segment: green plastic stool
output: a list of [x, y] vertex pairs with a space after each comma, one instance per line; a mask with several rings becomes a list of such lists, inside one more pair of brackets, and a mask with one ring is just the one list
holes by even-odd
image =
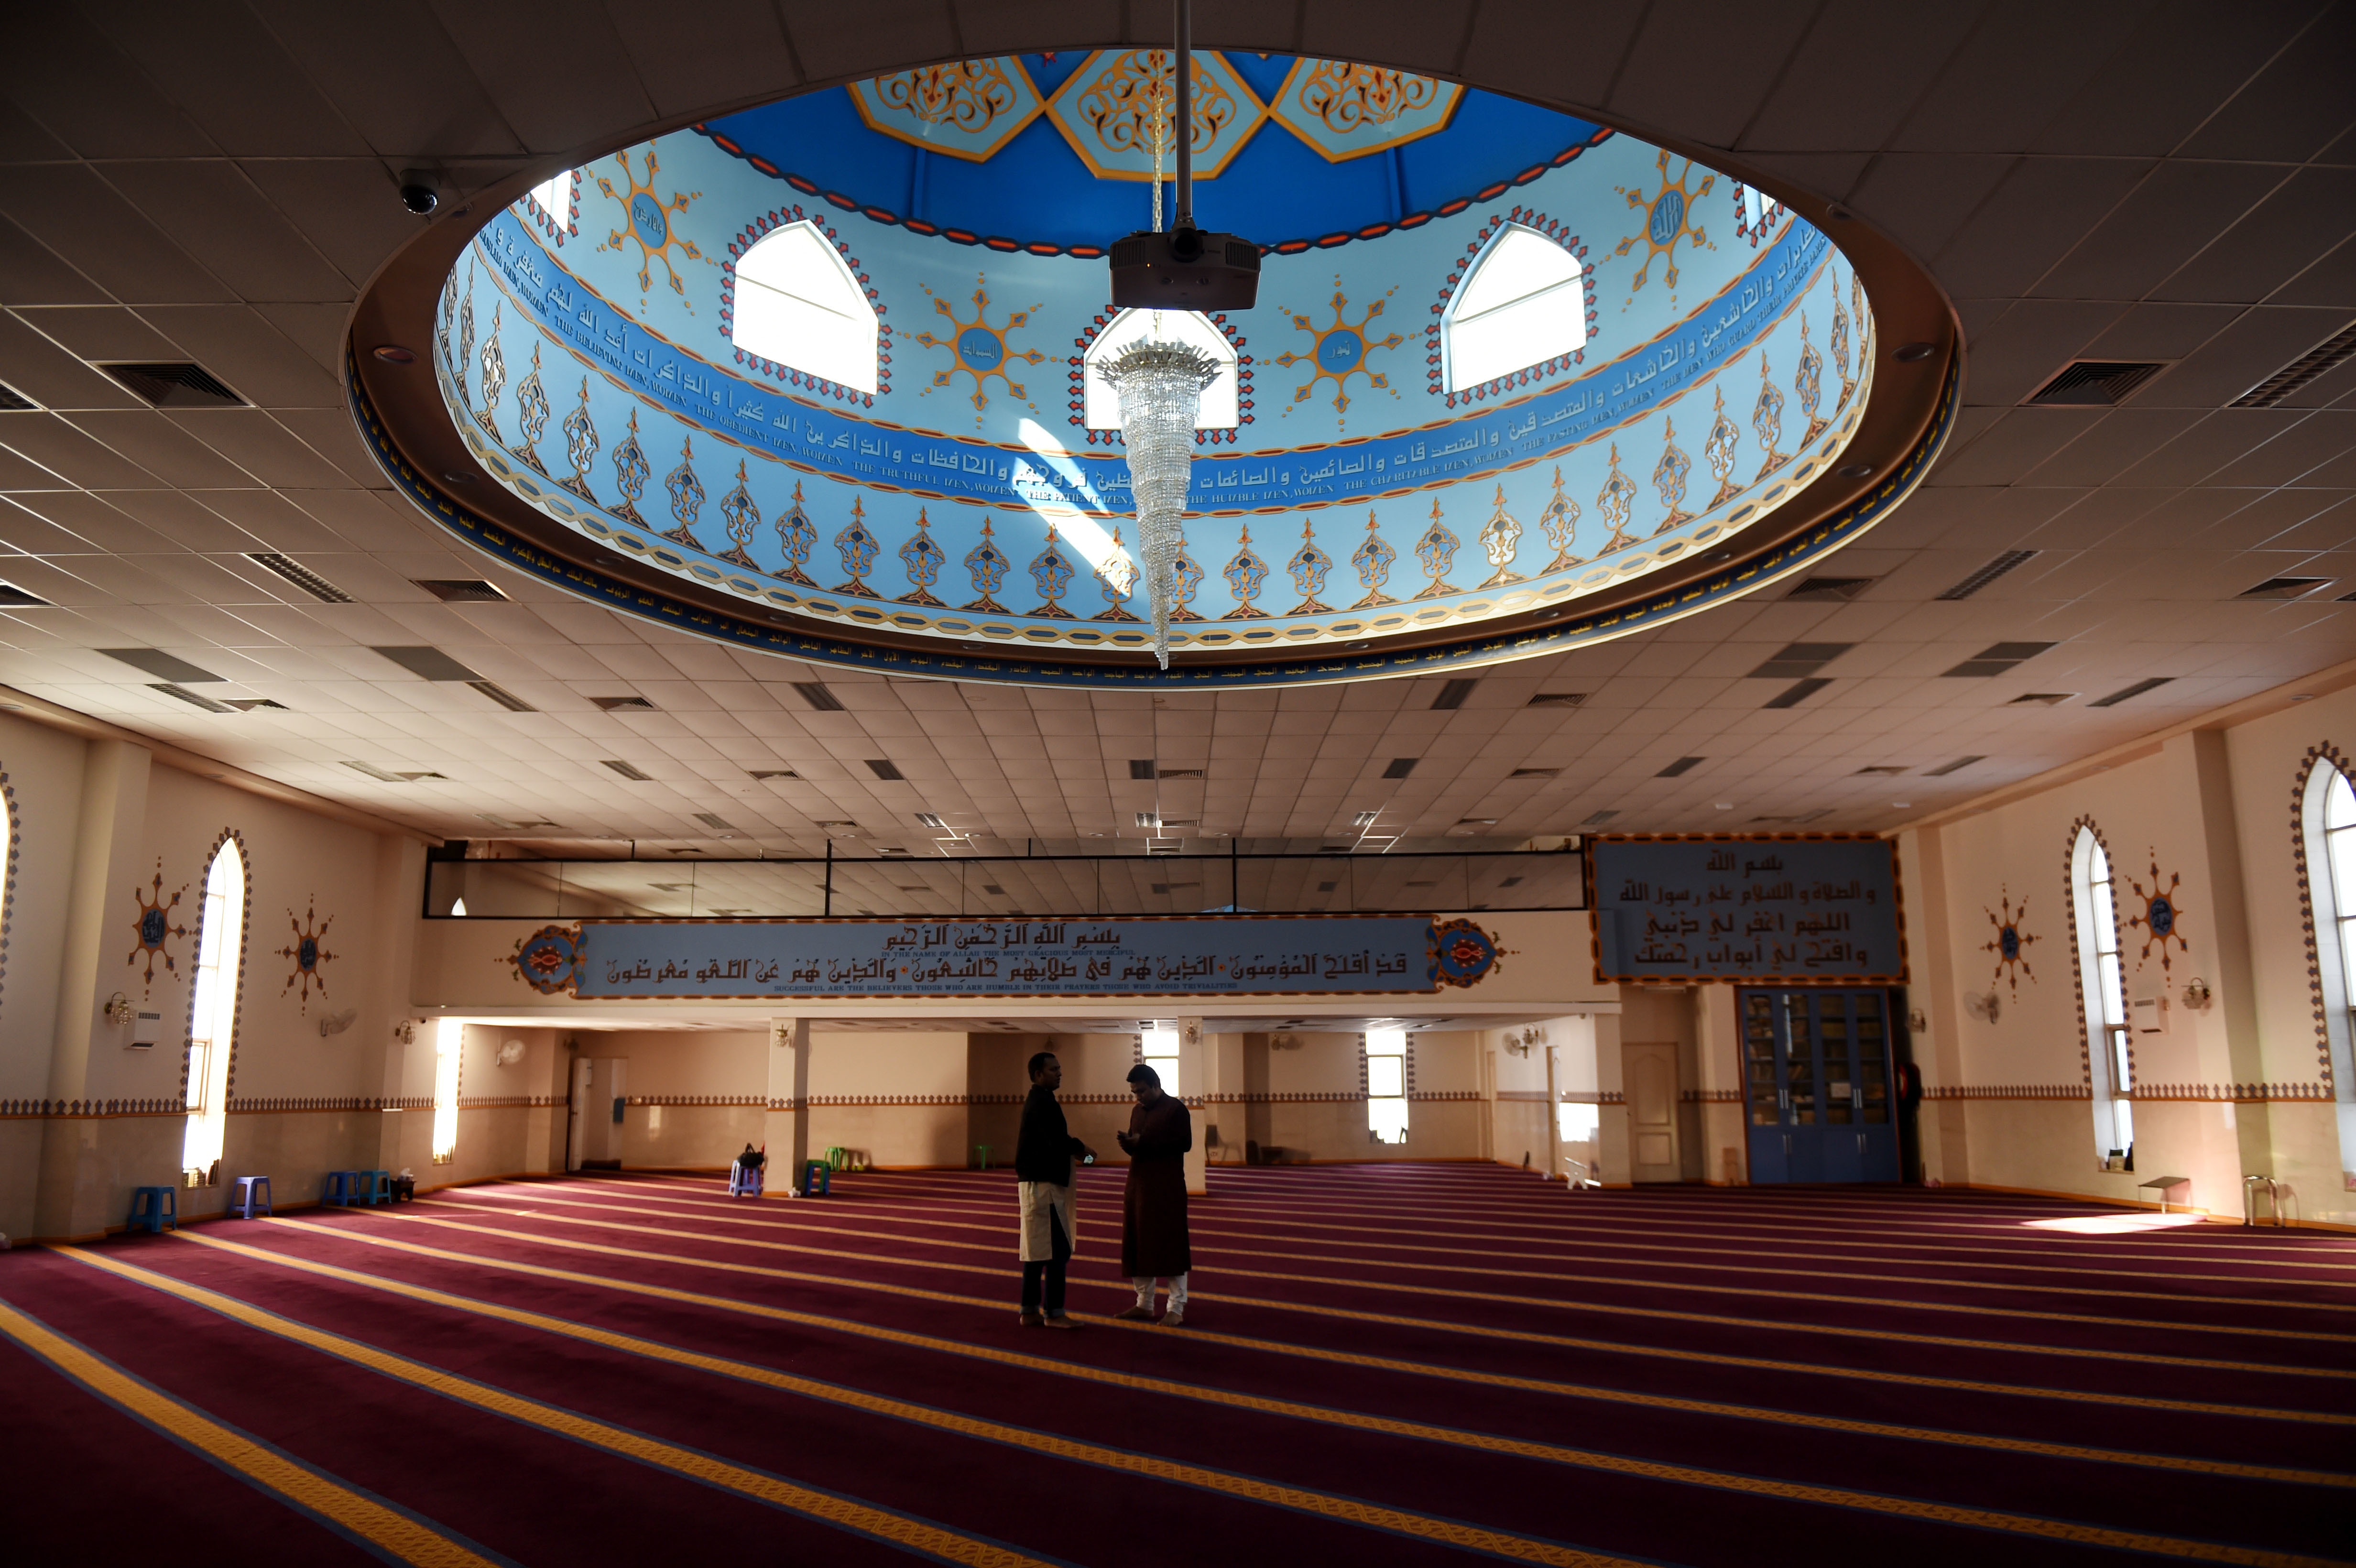
[[830, 1195], [830, 1178], [831, 1168], [825, 1159], [809, 1159], [804, 1163], [801, 1196], [806, 1197]]
[[992, 1146], [986, 1144], [973, 1145], [976, 1162], [974, 1168], [986, 1171], [991, 1168], [991, 1159]]
[[828, 1147], [824, 1158], [824, 1162], [830, 1170], [840, 1171], [848, 1168], [850, 1157], [848, 1149], [840, 1146]]

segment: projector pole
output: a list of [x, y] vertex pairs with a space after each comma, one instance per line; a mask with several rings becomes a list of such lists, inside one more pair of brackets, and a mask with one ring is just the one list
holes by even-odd
[[1176, 113], [1177, 194], [1173, 230], [1186, 230], [1194, 229], [1191, 196], [1191, 0], [1175, 0], [1176, 66], [1175, 104]]

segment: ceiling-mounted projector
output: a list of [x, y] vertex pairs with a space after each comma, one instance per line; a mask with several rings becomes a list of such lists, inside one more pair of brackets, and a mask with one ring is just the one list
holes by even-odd
[[1258, 246], [1233, 234], [1208, 232], [1187, 227], [1163, 231], [1140, 230], [1114, 242], [1110, 249], [1111, 304], [1119, 308], [1164, 308], [1201, 312], [1247, 310], [1255, 305], [1261, 260]]
[[1110, 298], [1116, 308], [1161, 308], [1201, 312], [1249, 310], [1256, 303], [1261, 257], [1256, 244], [1230, 233], [1203, 231], [1194, 226], [1192, 204], [1191, 0], [1176, 0], [1174, 72], [1177, 167], [1175, 222], [1170, 230], [1160, 230], [1159, 161], [1156, 165], [1155, 229], [1132, 232], [1109, 247]]

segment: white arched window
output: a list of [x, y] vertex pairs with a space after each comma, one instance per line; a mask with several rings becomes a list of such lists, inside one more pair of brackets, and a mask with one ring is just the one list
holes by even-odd
[[1469, 388], [1582, 348], [1588, 337], [1581, 264], [1573, 253], [1526, 225], [1507, 224], [1487, 243], [1443, 315], [1441, 332], [1445, 385], [1449, 392]]
[[1212, 357], [1220, 365], [1216, 378], [1203, 390], [1198, 407], [1197, 430], [1234, 429], [1238, 426], [1237, 352], [1226, 336], [1201, 313], [1130, 308], [1119, 314], [1091, 343], [1084, 355], [1085, 424], [1090, 430], [1119, 430], [1118, 396], [1098, 372], [1098, 367], [1141, 339], [1153, 338], [1187, 344]]
[[2308, 883], [2333, 1077], [2343, 1168], [2356, 1166], [2356, 794], [2347, 775], [2326, 756], [2312, 765], [2301, 802], [2301, 823], [2307, 863]]
[[437, 1020], [434, 1039], [435, 1066], [431, 1153], [434, 1164], [453, 1163], [457, 1138], [459, 1097], [466, 1025], [460, 1020], [445, 1018]]
[[879, 316], [833, 242], [813, 223], [806, 220], [780, 228], [755, 243], [736, 263], [731, 340], [745, 352], [837, 386], [870, 394], [879, 390]]
[[2092, 827], [2081, 826], [2073, 844], [2071, 863], [2072, 908], [2092, 1086], [2094, 1122], [2098, 1157], [2132, 1154], [2134, 1133], [2131, 1095], [2133, 1082], [2112, 875], [2106, 851]]
[[562, 171], [530, 188], [523, 204], [527, 216], [537, 216], [544, 221], [550, 233], [561, 243], [578, 229], [576, 208], [579, 176], [577, 169]]
[[184, 1168], [206, 1173], [222, 1157], [228, 1086], [237, 1021], [247, 890], [246, 871], [237, 839], [230, 837], [220, 844], [208, 870], [200, 918], [192, 1002], [187, 1093], [187, 1119], [184, 1146]]

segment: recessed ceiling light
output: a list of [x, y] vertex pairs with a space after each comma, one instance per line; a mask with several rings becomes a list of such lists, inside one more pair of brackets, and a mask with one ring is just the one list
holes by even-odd
[[1898, 362], [1912, 364], [1929, 359], [1935, 352], [1935, 346], [1928, 343], [1912, 343], [1896, 349], [1893, 357]]
[[1858, 463], [1846, 465], [1837, 470], [1837, 476], [1849, 479], [1859, 479], [1869, 476], [1874, 471], [1872, 464], [1862, 463]]
[[1735, 808], [1732, 802], [1718, 802], [1713, 804], [1715, 809], [1722, 811], [1730, 811]]
[[1911, 801], [1893, 801], [1891, 804], [1894, 808], [1904, 809], [1910, 809], [1912, 805]]
[[456, 485], [469, 485], [475, 482], [474, 475], [455, 471], [443, 473], [442, 477], [445, 483]]
[[396, 345], [382, 345], [373, 350], [374, 357], [380, 360], [390, 364], [407, 365], [414, 363], [416, 355], [409, 348]]
[[2295, 702], [2304, 702], [2316, 700], [2316, 694], [2308, 693], [2293, 694], [2289, 699]]

